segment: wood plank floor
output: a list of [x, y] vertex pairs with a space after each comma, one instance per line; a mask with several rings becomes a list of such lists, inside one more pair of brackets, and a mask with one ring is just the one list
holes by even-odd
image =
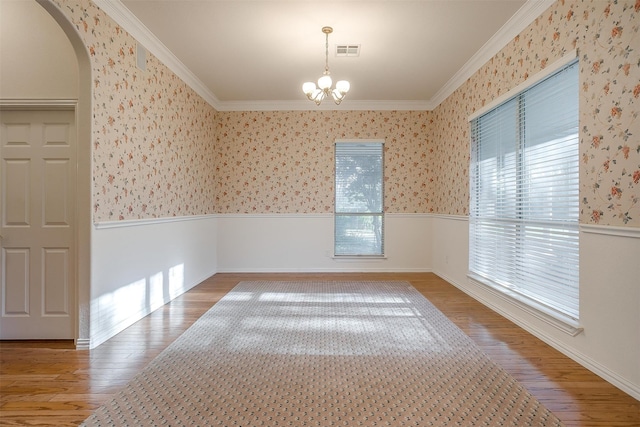
[[500, 364], [568, 426], [599, 426], [603, 427], [640, 426], [640, 402], [619, 390], [499, 315], [490, 310], [435, 275], [427, 273], [339, 274], [217, 274], [91, 351], [76, 351], [71, 342], [30, 342], [10, 341], [0, 342], [0, 425], [76, 426], [123, 386], [215, 303], [239, 282], [246, 280], [407, 280], [474, 340], [492, 359]]

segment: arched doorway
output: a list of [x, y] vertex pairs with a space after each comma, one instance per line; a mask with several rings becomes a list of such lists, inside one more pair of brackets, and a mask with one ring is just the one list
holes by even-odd
[[[62, 30], [70, 42], [78, 64], [78, 86], [76, 99], [58, 99], [47, 92], [41, 97], [28, 93], [24, 96], [7, 98], [5, 93], [0, 100], [0, 107], [4, 110], [15, 110], [62, 109], [75, 111], [75, 128], [74, 135], [77, 145], [74, 168], [76, 172], [74, 201], [72, 206], [73, 212], [73, 269], [74, 280], [72, 304], [68, 311], [73, 314], [72, 336], [75, 340], [77, 348], [88, 348], [90, 332], [89, 322], [90, 288], [91, 204], [91, 72], [88, 52], [77, 31], [61, 10], [50, 0], [36, 0], [53, 19]], [[31, 338], [30, 334], [25, 334], [24, 338]]]
[[78, 100], [76, 108], [76, 124], [78, 143], [78, 157], [76, 203], [77, 257], [77, 282], [76, 291], [77, 313], [76, 319], [77, 324], [76, 347], [80, 349], [88, 349], [90, 345], [90, 306], [91, 284], [91, 205], [92, 195], [91, 188], [92, 164], [91, 149], [92, 145], [91, 122], [92, 105], [91, 100], [91, 68], [88, 50], [75, 27], [51, 0], [37, 0], [60, 26], [67, 36], [75, 51], [78, 64]]

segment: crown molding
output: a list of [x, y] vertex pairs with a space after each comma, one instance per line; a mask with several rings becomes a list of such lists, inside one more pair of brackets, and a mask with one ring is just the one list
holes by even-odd
[[434, 96], [430, 101], [434, 108], [438, 106], [504, 47], [548, 9], [551, 5], [555, 4], [555, 0], [527, 0], [526, 2], [465, 64]]
[[225, 101], [221, 102], [217, 111], [368, 111], [372, 110], [379, 111], [392, 111], [396, 110], [407, 111], [417, 111], [432, 110], [433, 106], [427, 101], [397, 101], [355, 100], [345, 100], [339, 105], [335, 105], [330, 99], [318, 106], [314, 103], [306, 99], [297, 101]]
[[95, 4], [178, 76], [217, 111], [330, 111], [334, 110], [355, 111], [377, 110], [382, 111], [396, 110], [409, 111], [432, 111], [449, 96], [508, 43], [553, 4], [556, 0], [528, 0], [514, 15], [430, 100], [418, 101], [374, 101], [345, 100], [340, 106], [329, 103], [318, 106], [307, 100], [293, 101], [221, 101], [119, 0], [93, 0]]
[[215, 109], [219, 109], [221, 103], [214, 94], [207, 88], [205, 84], [192, 73], [160, 40], [119, 0], [93, 0], [94, 3], [108, 15], [159, 60], [170, 69]]

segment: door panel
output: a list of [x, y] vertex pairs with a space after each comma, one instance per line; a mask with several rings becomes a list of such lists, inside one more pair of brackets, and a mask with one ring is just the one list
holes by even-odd
[[20, 316], [28, 316], [29, 314], [30, 262], [30, 253], [29, 249], [21, 248], [2, 248], [2, 265], [4, 273], [2, 284], [2, 294], [4, 302], [2, 308], [3, 324], [5, 317]]
[[0, 168], [2, 257], [0, 276], [2, 292], [0, 296], [0, 339], [75, 339], [75, 250], [74, 246], [76, 146], [75, 141], [75, 113], [71, 111], [1, 111]]
[[43, 180], [44, 190], [42, 203], [43, 209], [43, 226], [62, 226], [66, 227], [70, 226], [69, 215], [69, 206], [68, 199], [70, 195], [70, 189], [68, 180], [70, 172], [69, 159], [44, 159], [44, 175]]
[[69, 299], [69, 284], [67, 268], [69, 264], [68, 254], [69, 250], [65, 248], [43, 248], [43, 257], [44, 275], [43, 285], [44, 299], [43, 316], [59, 316], [70, 315], [68, 303]]
[[13, 226], [28, 226], [30, 219], [30, 206], [31, 198], [30, 194], [31, 182], [30, 165], [31, 163], [29, 159], [4, 159], [4, 170], [3, 183], [12, 183], [2, 188], [2, 205], [4, 209], [3, 224], [8, 227]]
[[30, 130], [31, 128], [29, 123], [13, 122], [15, 123], [3, 123], [6, 136], [6, 140], [3, 140], [3, 145], [8, 147], [15, 146], [28, 146], [30, 139]]

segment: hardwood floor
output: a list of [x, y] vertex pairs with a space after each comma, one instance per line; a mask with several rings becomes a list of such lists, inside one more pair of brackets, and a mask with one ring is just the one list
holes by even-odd
[[123, 386], [215, 303], [240, 281], [247, 280], [407, 280], [464, 331], [495, 361], [501, 365], [568, 426], [640, 426], [640, 402], [619, 390], [433, 274], [378, 273], [372, 274], [217, 274], [91, 351], [76, 351], [71, 342], [30, 342], [10, 341], [0, 342], [0, 425], [76, 426]]

